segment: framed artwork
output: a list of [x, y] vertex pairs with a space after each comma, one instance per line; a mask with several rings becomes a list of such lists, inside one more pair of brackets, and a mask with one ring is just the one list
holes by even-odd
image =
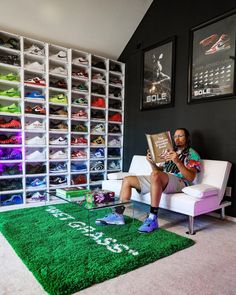
[[141, 85], [141, 89], [140, 110], [146, 110], [167, 107], [174, 106], [174, 81], [173, 77], [174, 75], [175, 53], [175, 37], [169, 39], [149, 47], [143, 50], [142, 55]]
[[189, 72], [188, 95], [188, 103], [193, 103], [207, 101], [211, 101], [235, 96], [235, 52], [236, 18], [236, 10], [214, 19], [191, 30], [190, 47]]

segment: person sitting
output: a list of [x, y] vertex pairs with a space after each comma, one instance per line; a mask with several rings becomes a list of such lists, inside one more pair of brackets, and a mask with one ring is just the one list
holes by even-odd
[[[174, 133], [174, 149], [166, 154], [165, 158], [165, 162], [158, 166], [151, 158], [149, 150], [146, 157], [151, 166], [152, 170], [151, 175], [135, 176], [128, 176], [123, 179], [120, 194], [120, 201], [127, 201], [131, 199], [131, 193], [133, 187], [142, 194], [150, 192], [151, 200], [150, 213], [138, 230], [141, 233], [148, 233], [158, 229], [158, 211], [162, 193], [175, 193], [180, 192], [186, 186], [191, 185], [201, 169], [200, 157], [198, 153], [191, 147], [190, 134], [188, 130], [184, 128], [177, 128]], [[96, 219], [96, 224], [101, 225], [106, 225], [110, 224], [121, 225], [125, 223], [123, 214], [125, 207], [120, 205], [114, 208], [112, 213], [109, 214], [102, 218]]]

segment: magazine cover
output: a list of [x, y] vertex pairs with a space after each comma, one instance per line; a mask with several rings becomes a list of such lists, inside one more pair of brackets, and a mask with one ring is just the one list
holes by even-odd
[[168, 151], [174, 150], [173, 149], [172, 141], [171, 139], [170, 132], [168, 131], [157, 134], [146, 134], [148, 145], [152, 159], [155, 163], [158, 163], [165, 162], [165, 157]]

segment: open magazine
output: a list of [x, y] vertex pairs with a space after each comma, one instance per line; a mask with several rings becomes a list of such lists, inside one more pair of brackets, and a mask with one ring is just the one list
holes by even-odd
[[173, 150], [173, 147], [170, 132], [168, 131], [164, 132], [162, 132], [158, 134], [146, 134], [148, 145], [152, 159], [155, 163], [158, 163], [165, 162], [165, 157], [169, 151]]

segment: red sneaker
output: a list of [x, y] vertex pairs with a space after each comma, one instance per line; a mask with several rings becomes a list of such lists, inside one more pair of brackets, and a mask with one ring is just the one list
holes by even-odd
[[33, 114], [33, 110], [32, 107], [28, 106], [25, 108], [25, 113], [28, 113]]
[[105, 108], [105, 100], [103, 98], [97, 97], [96, 98], [95, 97], [93, 101], [92, 99], [91, 106]]
[[230, 47], [230, 39], [227, 34], [222, 34], [219, 39], [210, 49], [205, 52], [206, 55], [213, 54], [220, 51], [227, 49], [231, 48]]
[[14, 135], [8, 138], [6, 135], [4, 139], [2, 139], [4, 138], [0, 139], [0, 144], [21, 144], [21, 137], [19, 136], [14, 136]]
[[114, 114], [109, 116], [109, 121], [113, 121], [120, 122], [122, 121], [122, 117], [120, 113], [116, 113]]
[[15, 119], [10, 120], [9, 122], [1, 123], [0, 124], [0, 128], [21, 128], [21, 122]]
[[199, 42], [200, 45], [204, 46], [204, 47], [214, 43], [219, 38], [217, 34], [212, 34], [214, 35], [211, 35], [208, 37], [204, 39]]
[[37, 104], [34, 108], [33, 106], [33, 113], [35, 114], [46, 115], [46, 109], [38, 105]]
[[71, 180], [72, 184], [83, 184], [87, 183], [87, 180], [85, 175], [81, 174], [82, 175], [78, 175]]
[[71, 154], [71, 158], [87, 158], [87, 153], [84, 151], [80, 150], [78, 151], [73, 151]]
[[26, 85], [27, 84], [38, 85], [42, 86], [46, 86], [46, 84], [45, 80], [38, 77], [36, 77], [34, 78], [25, 80]]
[[72, 118], [83, 118], [87, 119], [88, 118], [88, 114], [83, 110], [79, 110], [77, 113], [73, 113], [72, 116]]
[[88, 143], [86, 138], [82, 137], [78, 137], [78, 138], [73, 137], [71, 141], [71, 144], [74, 145], [87, 145], [87, 143]]

